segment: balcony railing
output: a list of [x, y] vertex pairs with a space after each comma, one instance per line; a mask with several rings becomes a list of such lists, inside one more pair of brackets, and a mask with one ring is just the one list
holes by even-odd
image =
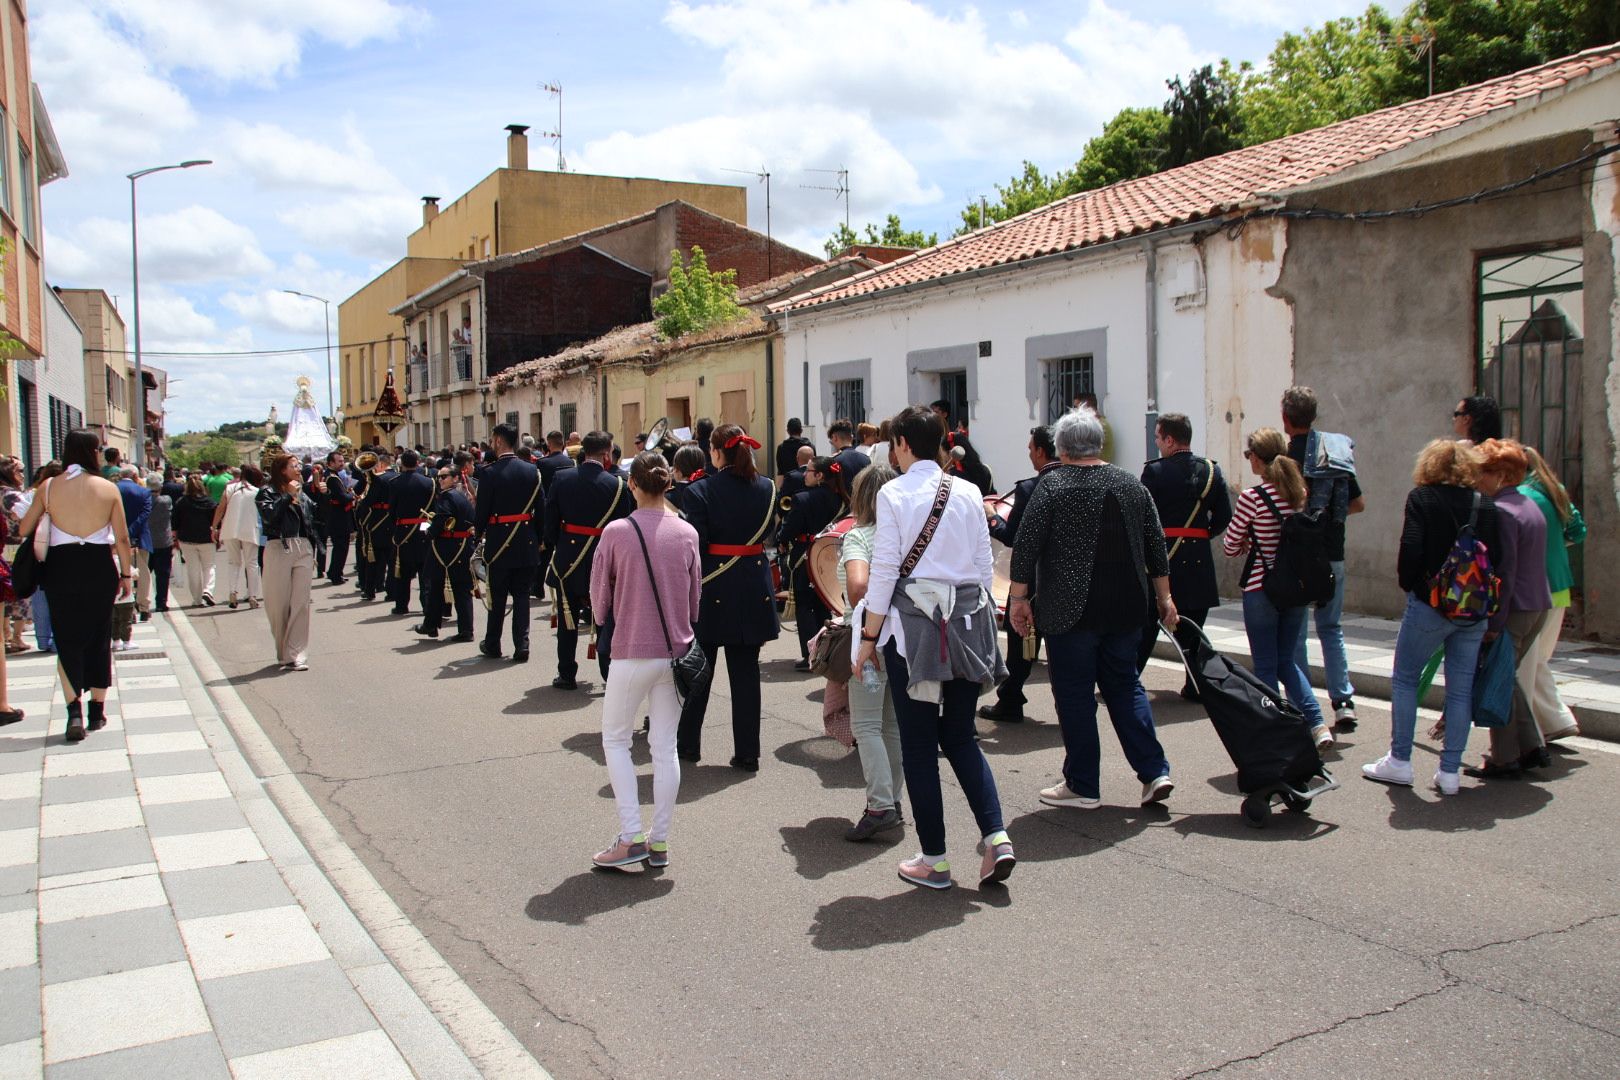
[[470, 346], [462, 345], [452, 345], [451, 350], [451, 356], [453, 368], [452, 381], [467, 382], [472, 380], [472, 351]]
[[407, 395], [413, 397], [426, 395], [430, 387], [429, 374], [429, 364], [424, 360], [414, 360], [409, 363], [407, 373]]

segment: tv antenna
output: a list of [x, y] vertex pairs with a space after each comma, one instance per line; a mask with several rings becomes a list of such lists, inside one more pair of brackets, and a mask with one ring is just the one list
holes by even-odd
[[805, 169], [806, 172], [833, 175], [836, 179], [835, 185], [798, 185], [804, 189], [830, 191], [834, 193], [834, 198], [843, 198], [845, 209], [845, 227], [846, 233], [850, 231], [850, 197], [849, 174], [847, 167], [841, 167], [837, 169]]
[[764, 184], [766, 203], [766, 280], [774, 276], [772, 270], [771, 209], [771, 174], [767, 167], [762, 165], [758, 170], [746, 170], [723, 168], [720, 171], [752, 176]]
[[1381, 43], [1386, 47], [1416, 48], [1415, 56], [1419, 60], [1427, 59], [1428, 96], [1434, 96], [1434, 64], [1438, 41], [1436, 32], [1431, 24], [1420, 22], [1418, 30], [1414, 32], [1390, 34], [1381, 37]]
[[566, 163], [563, 150], [563, 86], [558, 82], [541, 82], [538, 87], [556, 98], [558, 115], [556, 130], [539, 133], [539, 137], [555, 142], [557, 151], [557, 172], [566, 172]]

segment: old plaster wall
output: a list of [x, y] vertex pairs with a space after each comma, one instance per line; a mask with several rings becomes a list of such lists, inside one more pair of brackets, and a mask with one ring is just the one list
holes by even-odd
[[[1347, 607], [1395, 615], [1403, 601], [1394, 577], [1396, 550], [1413, 458], [1427, 440], [1451, 435], [1450, 411], [1475, 388], [1477, 259], [1485, 254], [1559, 244], [1581, 244], [1591, 228], [1592, 203], [1585, 185], [1565, 179], [1478, 204], [1378, 222], [1290, 220], [1287, 256], [1275, 292], [1295, 308], [1294, 382], [1314, 387], [1321, 402], [1318, 428], [1349, 433], [1357, 440], [1357, 460], [1368, 511], [1352, 520], [1347, 543]], [[1567, 161], [1590, 147], [1590, 136], [1583, 130], [1324, 189], [1309, 203], [1321, 208], [1352, 211], [1407, 207], [1480, 191]], [[1586, 366], [1583, 393], [1590, 414], [1600, 410], [1612, 343], [1613, 266], [1588, 257], [1586, 268]], [[1590, 589], [1608, 592], [1616, 553], [1597, 524], [1613, 521], [1613, 492], [1607, 490], [1586, 558]], [[1613, 465], [1607, 460], [1600, 469], [1588, 467], [1588, 493], [1608, 488]], [[1612, 444], [1610, 419], [1603, 415], [1600, 439], [1587, 434], [1587, 447]], [[1620, 621], [1612, 614], [1601, 619], [1606, 634], [1620, 633]]]

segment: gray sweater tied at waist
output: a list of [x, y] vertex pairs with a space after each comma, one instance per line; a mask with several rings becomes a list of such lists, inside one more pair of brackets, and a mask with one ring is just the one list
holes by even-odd
[[977, 683], [981, 695], [1008, 675], [1000, 649], [994, 604], [978, 583], [952, 584], [903, 576], [896, 584], [892, 607], [900, 622], [908, 674], [907, 695], [914, 700], [940, 703], [943, 683], [958, 678]]

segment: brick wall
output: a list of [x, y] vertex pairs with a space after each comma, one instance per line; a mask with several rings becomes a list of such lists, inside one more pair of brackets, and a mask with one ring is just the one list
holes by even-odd
[[736, 284], [742, 288], [787, 272], [801, 270], [817, 264], [823, 260], [773, 240], [767, 242], [764, 235], [682, 205], [677, 212], [676, 224], [677, 248], [685, 256], [693, 246], [702, 247], [711, 270], [733, 269], [737, 271]]
[[569, 346], [594, 339], [615, 328], [651, 320], [649, 276], [585, 248], [575, 248], [552, 257], [490, 273], [486, 280], [485, 312], [489, 375], [496, 374], [513, 364], [551, 355]]

